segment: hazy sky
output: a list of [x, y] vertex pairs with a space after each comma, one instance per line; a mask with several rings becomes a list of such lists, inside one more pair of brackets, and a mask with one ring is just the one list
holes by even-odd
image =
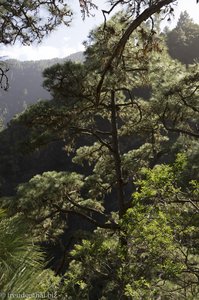
[[[101, 12], [100, 8], [104, 8], [104, 4], [108, 1], [99, 0], [93, 1], [98, 5], [99, 9], [98, 11], [95, 11], [95, 16], [88, 18], [84, 21], [82, 20], [79, 7], [79, 0], [69, 0], [69, 5], [73, 8], [74, 14], [72, 23], [70, 27], [61, 26], [47, 37], [43, 41], [40, 45], [24, 46], [19, 45], [4, 47], [6, 48], [1, 49], [1, 55], [5, 55], [11, 58], [15, 58], [21, 60], [31, 60], [48, 59], [56, 57], [65, 57], [72, 53], [85, 50], [82, 43], [86, 38], [90, 30], [98, 25], [103, 22], [103, 16]], [[199, 23], [199, 4], [196, 4], [196, 0], [178, 0], [178, 6], [175, 10], [175, 18], [172, 23], [173, 27], [176, 22], [179, 16], [180, 12], [186, 10], [195, 22]]]

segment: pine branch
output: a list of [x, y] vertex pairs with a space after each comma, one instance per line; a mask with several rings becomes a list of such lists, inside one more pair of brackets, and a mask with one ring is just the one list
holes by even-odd
[[91, 217], [79, 211], [78, 211], [67, 209], [62, 208], [55, 204], [53, 206], [60, 212], [64, 214], [71, 214], [76, 215], [83, 218], [97, 227], [103, 228], [105, 229], [118, 230], [120, 228], [118, 224], [111, 222], [113, 223], [100, 223]]
[[111, 56], [106, 64], [97, 87], [96, 96], [96, 106], [98, 106], [100, 102], [100, 96], [102, 87], [105, 77], [107, 73], [112, 67], [113, 60], [117, 58], [121, 57], [122, 54], [124, 50], [124, 48], [131, 34], [145, 21], [149, 18], [155, 13], [161, 10], [161, 8], [174, 2], [176, 0], [162, 0], [157, 3], [152, 5], [143, 11], [127, 28], [119, 41], [114, 48]]

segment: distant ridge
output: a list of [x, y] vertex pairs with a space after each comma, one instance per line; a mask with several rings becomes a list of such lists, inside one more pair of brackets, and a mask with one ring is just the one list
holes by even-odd
[[48, 62], [53, 65], [53, 64], [63, 62], [68, 60], [75, 61], [83, 61], [84, 59], [84, 55], [82, 51], [80, 51], [71, 54], [63, 58], [55, 58], [49, 59], [31, 60], [21, 61], [21, 60], [6, 58], [8, 59], [4, 59], [5, 62], [10, 63], [18, 62], [23, 64], [26, 63], [33, 63], [37, 64]]
[[42, 73], [44, 69], [58, 63], [63, 63], [68, 60], [80, 62], [83, 62], [84, 58], [83, 52], [76, 52], [64, 58], [56, 58], [43, 60], [33, 61], [22, 61], [11, 59], [5, 60], [9, 68], [8, 74], [10, 88], [6, 91], [0, 90], [0, 115], [2, 116], [3, 120], [5, 126], [13, 117], [15, 115], [22, 112], [29, 105], [35, 103], [40, 99], [44, 99], [49, 100], [51, 99], [50, 93], [43, 88], [42, 85], [43, 80]]

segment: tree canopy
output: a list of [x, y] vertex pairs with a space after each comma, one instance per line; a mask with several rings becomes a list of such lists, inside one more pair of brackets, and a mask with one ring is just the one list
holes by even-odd
[[[56, 279], [47, 268], [47, 276], [51, 276], [53, 285], [44, 284], [45, 291], [53, 291], [59, 299], [152, 299], [197, 299], [199, 295], [198, 210], [198, 196], [199, 192], [198, 175], [198, 102], [199, 98], [198, 79], [198, 64], [185, 66], [170, 57], [163, 36], [158, 33], [159, 25], [153, 14], [163, 8], [162, 17], [173, 12], [172, 4], [176, 1], [163, 0], [159, 1], [111, 1], [111, 10], [120, 3], [126, 5], [126, 11], [118, 12], [114, 17], [91, 32], [86, 43], [85, 59], [83, 63], [67, 62], [47, 68], [44, 72], [44, 85], [52, 95], [52, 101], [41, 101], [31, 106], [13, 120], [12, 124], [29, 128], [31, 134], [24, 136], [24, 142], [32, 151], [54, 140], [63, 140], [73, 168], [76, 164], [83, 167], [69, 172], [69, 165], [63, 173], [52, 170], [36, 175], [18, 186], [14, 195], [1, 198], [1, 204], [11, 221], [18, 216], [27, 222], [27, 236], [31, 237], [33, 244], [58, 243], [62, 250], [55, 272]], [[70, 241], [64, 241], [64, 234], [71, 221], [81, 223], [80, 230], [75, 229]], [[8, 236], [3, 236], [1, 246]], [[39, 272], [36, 265], [32, 269]], [[2, 221], [0, 228], [5, 228]], [[86, 222], [87, 230], [83, 226]]]
[[[186, 11], [182, 13], [181, 12], [177, 25], [172, 31], [168, 32], [167, 37], [167, 43], [169, 48], [169, 52], [170, 54], [173, 58], [177, 58], [182, 62], [189, 64], [194, 63], [194, 62], [198, 57], [199, 48], [198, 50], [199, 40], [199, 34], [198, 36], [199, 29], [199, 25], [194, 23], [192, 19], [191, 19]], [[189, 53], [188, 55], [186, 54]]]

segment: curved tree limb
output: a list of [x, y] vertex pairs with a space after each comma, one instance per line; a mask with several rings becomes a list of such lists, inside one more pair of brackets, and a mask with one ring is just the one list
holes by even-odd
[[60, 212], [64, 214], [71, 214], [76, 215], [80, 217], [81, 217], [97, 227], [108, 229], [114, 230], [118, 230], [119, 229], [119, 225], [116, 225], [118, 224], [111, 222], [113, 223], [101, 223], [96, 220], [88, 215], [87, 215], [82, 212], [74, 210], [66, 209], [62, 208], [55, 204], [53, 206]]
[[157, 3], [150, 6], [146, 9], [131, 23], [130, 24], [124, 32], [121, 38], [113, 50], [111, 56], [106, 64], [101, 76], [101, 78], [98, 84], [96, 92], [96, 106], [98, 106], [100, 101], [100, 95], [103, 83], [106, 75], [109, 70], [111, 69], [114, 59], [119, 58], [123, 52], [125, 46], [130, 36], [140, 25], [142, 23], [152, 16], [155, 13], [160, 11], [162, 7], [166, 6], [173, 3], [174, 2], [176, 2], [176, 0], [161, 0], [163, 1], [158, 1]]

